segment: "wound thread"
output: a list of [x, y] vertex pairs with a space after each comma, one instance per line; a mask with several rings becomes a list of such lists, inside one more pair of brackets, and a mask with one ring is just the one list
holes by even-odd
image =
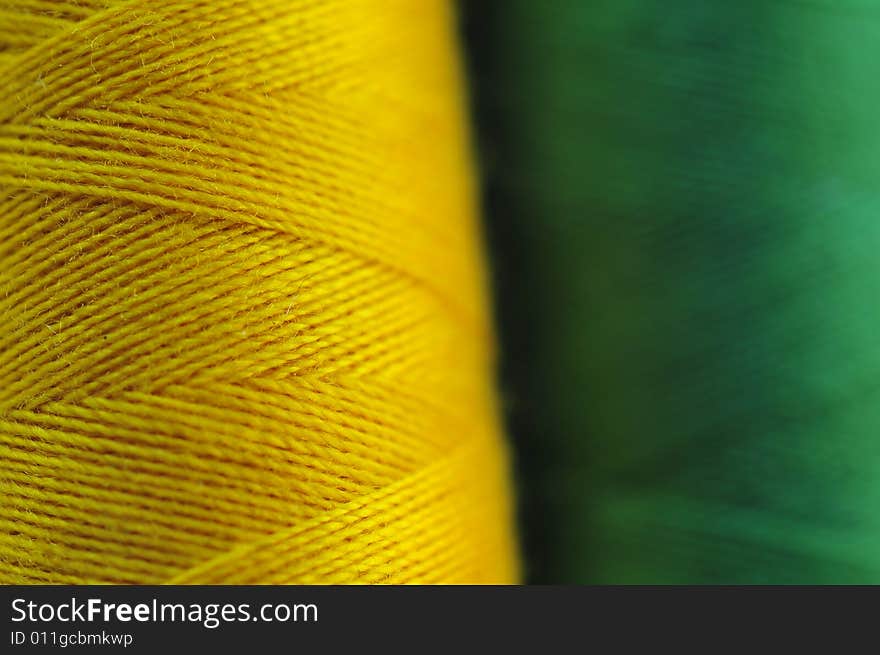
[[325, 583], [510, 582], [516, 578], [504, 450], [500, 441], [492, 385], [493, 356], [452, 14], [443, 0], [218, 0], [125, 2], [23, 0], [4, 3], [0, 16], [0, 495], [0, 583]]

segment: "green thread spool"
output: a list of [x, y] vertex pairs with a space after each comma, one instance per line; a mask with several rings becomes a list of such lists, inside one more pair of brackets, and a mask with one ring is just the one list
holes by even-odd
[[880, 583], [880, 73], [880, 5], [875, 2], [643, 0], [560, 0], [550, 3], [517, 0], [471, 8], [469, 29], [505, 354], [504, 386], [518, 447], [525, 542], [533, 582], [646, 583]]

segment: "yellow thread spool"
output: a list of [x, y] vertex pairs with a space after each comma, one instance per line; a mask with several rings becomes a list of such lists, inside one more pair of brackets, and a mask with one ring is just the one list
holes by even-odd
[[0, 583], [216, 583], [509, 582], [516, 578], [505, 464], [491, 391], [491, 347], [452, 23], [446, 0], [215, 0], [135, 2], [12, 0], [0, 14], [0, 318]]

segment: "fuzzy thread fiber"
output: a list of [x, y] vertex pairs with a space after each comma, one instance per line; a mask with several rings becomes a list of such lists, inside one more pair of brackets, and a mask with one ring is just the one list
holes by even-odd
[[221, 0], [79, 1], [14, 0], [0, 5], [0, 583], [363, 583], [510, 582], [516, 578], [504, 452], [499, 435], [491, 380], [493, 355], [452, 15], [446, 0]]

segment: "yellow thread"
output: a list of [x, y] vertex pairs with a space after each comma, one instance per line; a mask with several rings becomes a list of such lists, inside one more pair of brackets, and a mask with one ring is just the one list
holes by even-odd
[[196, 0], [190, 1], [10, 0], [0, 8], [0, 583], [200, 583], [509, 582], [516, 579], [505, 465], [491, 389], [492, 354], [451, 17], [447, 0]]

